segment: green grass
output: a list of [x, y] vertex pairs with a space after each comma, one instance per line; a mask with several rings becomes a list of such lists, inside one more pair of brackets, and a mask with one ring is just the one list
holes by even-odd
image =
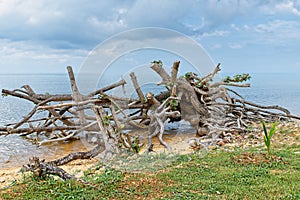
[[[189, 155], [185, 155], [177, 156], [175, 160], [167, 167], [159, 171], [155, 172], [136, 173], [122, 172], [112, 169], [108, 169], [101, 173], [86, 173], [84, 179], [92, 183], [98, 187], [97, 189], [74, 181], [66, 181], [54, 180], [51, 176], [44, 180], [34, 179], [30, 176], [25, 177], [23, 182], [7, 190], [1, 192], [0, 199], [300, 199], [300, 155], [293, 152], [300, 152], [300, 146], [291, 146], [284, 149], [274, 149], [274, 156], [284, 159], [270, 162], [261, 162], [257, 164], [236, 164], [235, 159], [247, 151], [238, 150], [232, 153], [217, 150], [210, 152], [207, 156], [203, 157], [197, 153]], [[246, 152], [258, 154], [261, 153], [255, 149]]]

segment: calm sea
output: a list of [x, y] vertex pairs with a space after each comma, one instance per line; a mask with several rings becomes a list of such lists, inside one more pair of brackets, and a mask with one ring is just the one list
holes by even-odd
[[[250, 82], [251, 86], [250, 88], [240, 88], [234, 89], [237, 91], [248, 100], [263, 105], [279, 105], [289, 109], [294, 115], [300, 115], [300, 74], [252, 74], [252, 78]], [[49, 146], [37, 147], [29, 142], [16, 135], [11, 135], [7, 136], [0, 136], [0, 168], [18, 165], [26, 163], [27, 159], [33, 155], [44, 156], [65, 154], [66, 152], [79, 150], [79, 147], [75, 145], [69, 146], [67, 150], [59, 146]], [[3, 88], [12, 90], [18, 88], [26, 84], [30, 85], [35, 91], [37, 93], [63, 94], [71, 92], [67, 74], [0, 74], [0, 88], [3, 89]], [[8, 123], [20, 121], [33, 107], [33, 104], [25, 100], [9, 96], [5, 97], [0, 97], [0, 127]]]

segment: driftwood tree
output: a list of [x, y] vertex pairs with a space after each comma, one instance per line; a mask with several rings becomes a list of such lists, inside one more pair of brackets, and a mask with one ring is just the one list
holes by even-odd
[[[30, 160], [31, 164], [25, 165], [23, 169], [34, 171], [38, 169], [42, 172], [47, 168], [55, 169], [53, 166], [58, 166], [79, 158], [83, 159], [94, 157], [104, 151], [105, 159], [109, 159], [121, 151], [125, 150], [138, 152], [140, 145], [138, 139], [127, 134], [122, 130], [137, 128], [148, 130], [148, 145], [145, 152], [153, 151], [152, 138], [157, 136], [160, 142], [168, 151], [172, 147], [163, 140], [164, 128], [165, 123], [184, 120], [188, 121], [195, 129], [198, 136], [197, 142], [201, 143], [201, 138], [210, 138], [213, 144], [221, 138], [233, 132], [238, 133], [246, 133], [247, 127], [253, 123], [259, 123], [262, 119], [268, 122], [283, 120], [300, 119], [298, 116], [291, 115], [287, 109], [277, 106], [263, 106], [247, 101], [232, 88], [237, 87], [251, 87], [246, 83], [242, 83], [250, 78], [249, 74], [238, 75], [233, 77], [229, 77], [214, 83], [213, 79], [220, 70], [219, 63], [211, 73], [201, 77], [194, 73], [190, 72], [178, 78], [179, 61], [174, 62], [171, 74], [166, 73], [161, 61], [154, 61], [150, 67], [155, 72], [163, 79], [157, 84], [165, 85], [166, 91], [156, 94], [150, 93], [144, 94], [133, 71], [130, 76], [139, 99], [121, 98], [106, 94], [106, 92], [120, 86], [124, 87], [127, 83], [124, 79], [83, 96], [76, 86], [76, 81], [71, 67], [67, 68], [69, 76], [72, 94], [55, 95], [45, 94], [36, 94], [29, 85], [25, 85], [18, 89], [12, 90], [2, 89], [2, 95], [9, 95], [30, 101], [36, 105], [20, 122], [12, 123], [0, 128], [0, 135], [17, 134], [29, 138], [39, 145], [73, 139], [81, 134], [97, 133], [97, 140], [94, 148], [87, 152], [79, 152], [68, 155], [60, 159], [46, 163], [36, 158]], [[45, 117], [35, 118], [37, 111], [44, 111]], [[65, 179], [71, 178], [58, 170], [56, 174]]]

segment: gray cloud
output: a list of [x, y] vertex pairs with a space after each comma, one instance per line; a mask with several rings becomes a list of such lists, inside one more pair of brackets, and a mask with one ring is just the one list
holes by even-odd
[[242, 16], [247, 15], [252, 8], [258, 4], [256, 1], [239, 0], [231, 1], [202, 0], [198, 1], [191, 0], [183, 1], [171, 1], [167, 0], [153, 1], [139, 0], [141, 1], [98, 1], [78, 0], [50, 1], [52, 0], [31, 1], [21, 0], [4, 0], [1, 6], [0, 13], [0, 37], [11, 40], [39, 41], [50, 47], [57, 48], [90, 48], [104, 39], [112, 35], [121, 31], [145, 26], [170, 28], [188, 34], [200, 34], [219, 26], [229, 22], [233, 19]]
[[[4, 7], [0, 11], [0, 37], [12, 40], [37, 40], [53, 47], [68, 47], [72, 48], [85, 47], [90, 45], [97, 40], [101, 41], [103, 39], [113, 32], [116, 27], [111, 29], [107, 28], [116, 22], [118, 13], [118, 9], [122, 7], [122, 3], [118, 1], [54, 1], [56, 2], [46, 0], [42, 1], [5, 1]], [[102, 22], [103, 26], [99, 26]]]
[[[299, 43], [299, 20], [300, 0], [267, 0], [263, 1], [257, 0], [190, 0], [182, 1], [176, 0], [172, 1], [168, 0], [153, 1], [139, 0], [128, 0], [120, 1], [116, 0], [106, 1], [76, 0], [63, 0], [59, 1], [45, 0], [34, 1], [26, 0], [1, 0], [0, 5], [0, 69], [8, 65], [13, 66], [19, 71], [23, 62], [33, 66], [38, 65], [42, 62], [47, 63], [49, 67], [56, 64], [57, 71], [64, 71], [65, 65], [70, 64], [78, 66], [83, 62], [87, 52], [95, 47], [106, 39], [116, 34], [133, 28], [154, 27], [159, 27], [172, 29], [192, 37], [198, 41], [213, 53], [218, 52], [223, 56], [223, 51], [228, 51], [228, 48], [244, 50], [249, 45], [274, 45], [280, 42], [293, 50]], [[128, 39], [145, 41], [150, 38], [164, 38], [168, 36], [162, 34], [158, 35], [150, 32], [144, 35], [133, 35]]]

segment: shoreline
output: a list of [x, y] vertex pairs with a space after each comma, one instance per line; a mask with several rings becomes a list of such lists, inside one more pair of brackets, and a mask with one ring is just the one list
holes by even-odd
[[[233, 151], [237, 149], [241, 149], [245, 150], [254, 147], [258, 147], [264, 152], [266, 151], [263, 140], [263, 131], [256, 131], [254, 132], [250, 132], [244, 136], [238, 135], [228, 143], [222, 143], [217, 146], [209, 146], [209, 151], [217, 149], [227, 151]], [[273, 149], [280, 148], [285, 148], [283, 146], [300, 145], [300, 122], [289, 122], [287, 123], [282, 123], [278, 124], [277, 128], [277, 132], [274, 134], [274, 138], [272, 140], [272, 145]], [[60, 167], [72, 174], [75, 174], [76, 177], [82, 177], [84, 171], [96, 165], [99, 161], [96, 157], [91, 159], [81, 160], [76, 160], [69, 163]], [[177, 153], [186, 154], [194, 152], [190, 147], [187, 136], [183, 134], [176, 134], [170, 137], [169, 134], [164, 135], [164, 139], [169, 142], [176, 154]], [[0, 189], [7, 186], [11, 185], [14, 181], [18, 181], [22, 180], [22, 173], [18, 173], [21, 167], [20, 165], [19, 167], [5, 168], [0, 168]], [[164, 147], [160, 145], [156, 137], [153, 142], [155, 146], [155, 151], [160, 152], [165, 152]], [[293, 152], [296, 153], [300, 155], [300, 152]], [[170, 143], [171, 140], [174, 143]]]

